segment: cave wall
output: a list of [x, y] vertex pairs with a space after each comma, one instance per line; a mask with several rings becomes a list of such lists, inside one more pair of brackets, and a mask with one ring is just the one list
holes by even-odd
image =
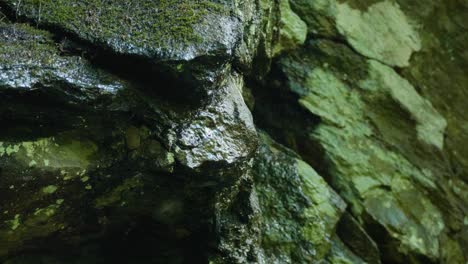
[[461, 0], [436, 1], [382, 0], [205, 0], [201, 1], [39, 0], [0, 0], [0, 200], [0, 262], [9, 264], [36, 263], [467, 263], [468, 259], [468, 115], [465, 110], [468, 93], [468, 2]]

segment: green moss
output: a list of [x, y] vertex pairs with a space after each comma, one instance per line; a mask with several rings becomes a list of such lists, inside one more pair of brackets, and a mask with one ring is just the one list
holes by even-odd
[[[58, 230], [63, 229], [65, 225], [57, 220], [63, 216], [59, 214], [60, 204], [62, 204], [58, 202], [42, 208], [36, 208], [33, 212], [24, 215], [16, 214], [13, 220], [7, 221], [8, 229], [0, 229], [0, 240], [2, 247], [0, 247], [0, 255], [5, 256], [9, 251], [22, 245], [26, 240], [30, 240], [34, 238], [43, 238]], [[9, 243], [4, 243], [6, 241]]]
[[[414, 252], [435, 259], [441, 247], [438, 240], [444, 227], [442, 215], [439, 210], [422, 190], [421, 186], [436, 189], [435, 180], [432, 174], [413, 165], [408, 158], [411, 152], [401, 152], [386, 145], [390, 143], [400, 148], [405, 141], [397, 141], [392, 137], [382, 136], [376, 128], [389, 134], [401, 130], [404, 139], [424, 139], [436, 146], [443, 142], [440, 136], [446, 124], [441, 116], [435, 113], [431, 105], [417, 94], [412, 86], [389, 67], [375, 61], [371, 62], [367, 72], [367, 77], [359, 80], [350, 80], [354, 67], [343, 67], [343, 72], [337, 70], [336, 63], [332, 60], [327, 60], [330, 64], [317, 65], [314, 54], [308, 59], [296, 58], [283, 64], [287, 76], [292, 79], [290, 89], [296, 92], [300, 97], [299, 103], [312, 114], [320, 117], [322, 122], [309, 134], [309, 140], [323, 147], [327, 162], [327, 169], [334, 186], [348, 203], [351, 211], [361, 221], [366, 221], [365, 215], [371, 215], [373, 220], [381, 224], [392, 238], [399, 242], [399, 248], [395, 248], [394, 252]], [[314, 229], [308, 230], [308, 226], [304, 225], [304, 234], [312, 239], [318, 236]], [[407, 111], [381, 113], [382, 109], [394, 109], [395, 104]], [[407, 119], [412, 119], [421, 128], [401, 125]], [[385, 121], [387, 132], [374, 120], [378, 118]], [[308, 212], [314, 214], [314, 208], [322, 210], [327, 215], [327, 207], [315, 206]], [[429, 132], [431, 138], [419, 132]], [[419, 144], [416, 140], [411, 140], [410, 144]], [[418, 137], [412, 135], [418, 132]], [[361, 89], [354, 89], [357, 85]]]
[[10, 226], [11, 230], [15, 230], [20, 226], [21, 220], [21, 216], [18, 214], [16, 214], [14, 218], [14, 219], [7, 221], [5, 222]]
[[273, 48], [273, 56], [276, 56], [284, 50], [288, 50], [293, 49], [305, 42], [307, 34], [307, 25], [301, 19], [297, 14], [292, 11], [289, 4], [289, 0], [281, 0], [279, 6], [281, 15], [280, 22], [279, 38], [276, 44]]
[[54, 204], [44, 208], [37, 208], [33, 215], [40, 219], [46, 219], [51, 217], [55, 214], [59, 207], [59, 205], [58, 204]]
[[208, 12], [218, 14], [226, 12], [223, 5], [214, 1], [204, 0], [199, 1], [185, 0], [145, 0], [135, 1], [113, 0], [108, 1], [94, 0], [11, 0], [7, 2], [21, 14], [33, 18], [39, 23], [56, 25], [90, 39], [106, 43], [123, 50], [153, 47], [161, 47], [176, 43], [200, 41], [201, 36], [194, 34], [193, 26], [202, 23]]
[[[416, 90], [412, 84], [398, 74], [391, 68], [376, 61], [369, 60], [369, 71], [370, 75], [368, 79], [360, 83], [360, 87], [367, 91], [371, 91], [379, 95], [388, 93], [388, 97], [408, 113], [416, 123], [417, 138], [422, 142], [442, 150], [444, 145], [444, 137], [447, 125], [447, 121], [433, 106], [430, 101], [423, 98]], [[387, 118], [392, 115], [388, 114], [383, 119]]]
[[[70, 102], [94, 100], [98, 96], [102, 96], [106, 94], [111, 93], [123, 88], [123, 84], [112, 75], [102, 70], [97, 69], [85, 60], [81, 58], [73, 56], [61, 56], [61, 47], [55, 43], [51, 34], [41, 30], [38, 30], [26, 24], [8, 24], [0, 22], [0, 70], [2, 74], [0, 76], [0, 87], [14, 89], [36, 89], [40, 86], [45, 88], [58, 83], [66, 83], [71, 87], [78, 88], [72, 92], [63, 92], [57, 95], [67, 98]], [[2, 146], [0, 146], [0, 156], [5, 152]], [[99, 93], [95, 92], [99, 89]], [[79, 93], [79, 97], [75, 95]]]
[[49, 186], [43, 188], [42, 191], [43, 193], [48, 194], [52, 194], [56, 192], [58, 188], [58, 187], [53, 185], [49, 185]]
[[335, 225], [338, 221], [342, 213], [345, 209], [346, 205], [339, 197], [315, 171], [315, 170], [302, 160], [297, 159], [297, 170], [302, 182], [302, 189], [307, 198], [313, 203], [308, 207], [304, 209], [303, 216], [306, 220], [301, 230], [304, 238], [316, 245], [317, 254], [323, 256], [329, 250], [329, 246]]
[[39, 30], [23, 24], [15, 24], [13, 25], [0, 23], [0, 63], [3, 64], [13, 64], [11, 63], [19, 64], [23, 62], [30, 62], [33, 57], [35, 62], [45, 64], [50, 64], [56, 57], [56, 48], [51, 40], [49, 33]]
[[421, 49], [421, 43], [418, 33], [413, 28], [405, 15], [400, 9], [399, 5], [391, 1], [383, 1], [370, 5], [365, 13], [352, 8], [347, 4], [341, 4], [337, 5], [338, 11], [336, 17], [337, 30], [343, 35], [356, 51], [365, 56], [371, 58], [378, 60], [388, 65], [402, 67], [409, 66], [409, 60], [412, 53]]
[[33, 166], [52, 169], [57, 168], [79, 168], [86, 169], [90, 163], [90, 157], [98, 150], [95, 144], [87, 140], [79, 141], [60, 137], [56, 138], [46, 138], [35, 141], [28, 141], [12, 145], [4, 143], [6, 149], [12, 148], [17, 150], [11, 152], [11, 156], [29, 166]]
[[274, 142], [266, 136], [262, 135], [263, 143], [260, 147], [259, 154], [256, 158], [253, 170], [255, 179], [255, 186], [262, 212], [262, 246], [270, 262], [279, 259], [289, 263], [312, 263], [324, 257], [330, 247], [331, 238], [334, 231], [334, 227], [344, 210], [345, 205], [341, 199], [309, 165], [295, 157], [291, 151]]
[[89, 177], [87, 176], [83, 177], [81, 179], [82, 182], [87, 182], [89, 179]]

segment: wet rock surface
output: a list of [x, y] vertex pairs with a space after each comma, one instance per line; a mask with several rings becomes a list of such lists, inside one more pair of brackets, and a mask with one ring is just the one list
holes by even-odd
[[13, 11], [18, 15], [44, 25], [51, 26], [70, 33], [82, 39], [98, 45], [102, 45], [118, 53], [140, 55], [156, 60], [190, 60], [196, 57], [213, 55], [217, 53], [222, 56], [232, 54], [235, 45], [240, 37], [242, 21], [229, 13], [234, 10], [235, 1], [171, 1], [138, 1], [134, 2], [116, 1], [34, 1], [2, 1]]
[[0, 262], [9, 264], [50, 263], [350, 263], [466, 263], [468, 244], [468, 171], [466, 98], [468, 69], [466, 56], [468, 5], [462, 0], [438, 1], [381, 0], [315, 1], [291, 0], [212, 0], [194, 1], [0, 0], [0, 251]]
[[[110, 254], [114, 249], [102, 241], [116, 241], [115, 247], [125, 247], [122, 260], [145, 263], [149, 261], [180, 263], [192, 258], [198, 263], [208, 258], [208, 251], [214, 251], [219, 236], [215, 236], [214, 217], [223, 210], [214, 206], [219, 203], [229, 206], [230, 201], [221, 201], [220, 193], [238, 185], [238, 181], [248, 168], [246, 164], [255, 151], [257, 142], [252, 117], [242, 98], [242, 79], [224, 63], [217, 66], [216, 91], [208, 92], [212, 87], [160, 77], [137, 80], [138, 76], [121, 73], [131, 68], [122, 64], [112, 68], [103, 59], [112, 58], [111, 54], [88, 54], [90, 47], [26, 24], [3, 22], [2, 27], [2, 48], [0, 88], [3, 100], [0, 115], [6, 126], [1, 140], [2, 205], [1, 260], [23, 263], [38, 258], [34, 252], [50, 251], [43, 261], [105, 263], [119, 260]], [[169, 96], [162, 89], [188, 90], [193, 102]], [[207, 92], [202, 99], [183, 85]], [[144, 253], [151, 244], [160, 252], [154, 256]], [[195, 242], [202, 232], [206, 232], [206, 239]], [[162, 83], [152, 83], [156, 79]]]
[[253, 171], [256, 191], [262, 219], [260, 227], [262, 231], [261, 242], [264, 256], [263, 263], [310, 263], [322, 260], [330, 248], [335, 226], [346, 207], [343, 201], [310, 166], [300, 159], [290, 150], [285, 148], [266, 136], [262, 134], [262, 143], [255, 161]]

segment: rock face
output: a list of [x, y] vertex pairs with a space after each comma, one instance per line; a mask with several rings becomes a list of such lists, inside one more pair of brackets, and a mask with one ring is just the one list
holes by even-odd
[[254, 162], [253, 175], [254, 173], [255, 190], [258, 196], [262, 219], [261, 229], [263, 230], [261, 238], [261, 246], [264, 256], [263, 263], [310, 263], [322, 260], [329, 250], [335, 226], [346, 207], [343, 201], [308, 164], [301, 160], [287, 149], [263, 135], [259, 152]]
[[441, 1], [377, 0], [279, 0], [124, 1], [116, 0], [0, 0], [0, 198], [0, 262], [9, 264], [48, 263], [350, 263], [466, 263], [468, 259], [468, 115], [465, 110], [468, 93], [468, 4], [462, 0]]

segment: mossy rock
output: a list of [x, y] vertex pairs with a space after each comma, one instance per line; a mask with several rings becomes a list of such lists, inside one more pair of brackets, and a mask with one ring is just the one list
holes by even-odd
[[201, 56], [231, 53], [241, 31], [239, 19], [230, 14], [234, 11], [234, 2], [207, 0], [198, 1], [184, 0], [141, 0], [135, 1], [113, 0], [109, 1], [93, 0], [28, 0], [24, 1], [6, 0], [6, 4], [19, 15], [32, 20], [39, 25], [54, 27], [94, 44], [121, 54], [129, 54], [145, 56], [157, 60], [188, 60]]
[[14, 24], [0, 23], [0, 93], [4, 94], [21, 93], [35, 93], [48, 94], [48, 98], [68, 104], [82, 105], [86, 103], [89, 107], [91, 102], [106, 98], [112, 98], [125, 87], [124, 82], [117, 77], [94, 66], [87, 60], [77, 56], [62, 56], [59, 45], [54, 42], [52, 34], [45, 31], [39, 30], [25, 24]]
[[275, 142], [265, 134], [261, 134], [262, 142], [255, 160], [253, 170], [254, 180], [262, 217], [260, 226], [262, 230], [261, 246], [265, 254], [265, 260], [269, 263], [311, 263], [322, 260], [330, 249], [335, 226], [346, 207], [345, 203], [309, 165], [298, 158], [296, 154], [290, 150]]

